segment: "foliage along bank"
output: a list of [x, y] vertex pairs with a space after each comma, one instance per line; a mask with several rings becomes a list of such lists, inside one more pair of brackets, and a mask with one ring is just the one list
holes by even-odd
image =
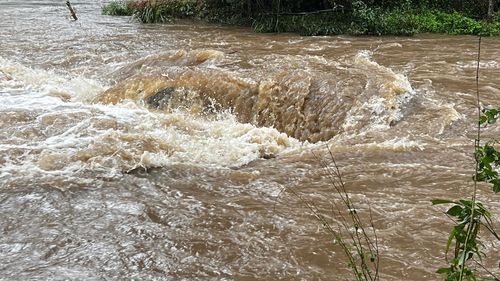
[[418, 33], [439, 33], [496, 36], [500, 35], [500, 13], [497, 9], [500, 5], [500, 0], [439, 0], [435, 1], [427, 0], [317, 0], [313, 1], [289, 0], [125, 0], [118, 2], [112, 2], [106, 5], [102, 9], [103, 14], [112, 15], [132, 15], [143, 23], [159, 23], [170, 22], [178, 18], [192, 18], [224, 24], [252, 26], [256, 32], [292, 32], [304, 35], [332, 35], [341, 34], [364, 35], [412, 35]]

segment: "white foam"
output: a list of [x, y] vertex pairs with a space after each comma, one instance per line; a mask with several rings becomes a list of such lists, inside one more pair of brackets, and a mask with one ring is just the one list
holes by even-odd
[[[70, 177], [74, 180], [79, 178], [78, 174], [90, 171], [103, 177], [114, 177], [138, 167], [148, 168], [165, 166], [178, 163], [222, 168], [227, 167], [238, 167], [265, 156], [274, 155], [300, 148], [301, 143], [272, 128], [258, 128], [252, 125], [237, 122], [235, 116], [228, 112], [221, 113], [217, 118], [209, 118], [202, 116], [193, 116], [186, 112], [178, 111], [168, 113], [152, 112], [132, 100], [116, 105], [90, 104], [86, 102], [103, 90], [103, 86], [93, 80], [80, 77], [63, 76], [47, 70], [33, 69], [0, 57], [0, 125], [0, 134], [3, 138], [0, 144], [0, 186], [13, 184], [18, 178], [31, 178]], [[77, 180], [85, 185], [87, 179], [83, 177]]]
[[61, 93], [69, 95], [72, 100], [85, 101], [89, 101], [98, 93], [104, 91], [104, 86], [97, 81], [81, 77], [77, 77], [63, 76], [49, 70], [33, 69], [6, 59], [0, 56], [0, 72], [9, 79], [0, 79], [0, 87], [14, 87], [41, 93], [48, 95], [56, 93]]
[[356, 144], [354, 147], [363, 147], [363, 149], [389, 149], [395, 151], [404, 151], [416, 149], [421, 150], [425, 149], [426, 144], [418, 141], [412, 140], [407, 137], [403, 137], [401, 138], [395, 138], [378, 143], [375, 142], [371, 143]]
[[385, 49], [396, 48], [402, 48], [402, 44], [395, 42], [391, 43], [387, 43], [379, 45], [374, 51], [375, 52], [379, 50]]
[[[373, 52], [367, 50], [363, 50], [358, 52], [353, 61], [353, 67], [359, 68], [369, 75], [369, 80], [365, 90], [368, 91], [374, 88], [376, 95], [365, 98], [365, 102], [357, 104], [347, 112], [345, 121], [341, 128], [347, 131], [364, 126], [364, 129], [377, 128], [389, 128], [391, 123], [400, 121], [403, 116], [404, 108], [416, 93], [413, 89], [409, 80], [404, 74], [396, 73], [391, 69], [381, 65], [374, 61], [372, 57]], [[367, 127], [359, 122], [366, 119], [369, 115], [370, 125]]]
[[[488, 61], [481, 61], [479, 66], [481, 70], [482, 69], [499, 69], [500, 67], [500, 62], [496, 60], [490, 60]], [[463, 61], [465, 62], [459, 61], [461, 62], [457, 62], [457, 67], [463, 69], [476, 69], [477, 67], [477, 61]]]
[[[153, 112], [132, 101], [122, 103], [117, 105], [87, 104], [80, 97], [91, 96], [100, 90], [99, 84], [93, 81], [80, 78], [67, 79], [47, 71], [32, 69], [2, 59], [2, 71], [13, 77], [8, 82], [16, 81], [18, 93], [12, 94], [12, 89], [0, 83], [0, 89], [4, 89], [8, 93], [0, 96], [0, 114], [9, 120], [21, 120], [22, 122], [9, 123], [0, 122], [0, 134], [7, 137], [0, 144], [0, 182], [7, 184], [19, 176], [40, 177], [58, 175], [72, 176], [86, 170], [100, 173], [105, 177], [114, 177], [135, 168], [141, 167], [145, 168], [160, 167], [177, 163], [218, 167], [239, 167], [266, 155], [275, 155], [300, 147], [300, 142], [272, 128], [258, 128], [252, 125], [239, 123], [231, 113], [225, 112], [214, 119], [201, 116], [193, 116], [181, 110], [169, 113]], [[64, 90], [71, 94], [70, 101], [49, 95], [50, 89]], [[29, 116], [27, 120], [22, 118]]]

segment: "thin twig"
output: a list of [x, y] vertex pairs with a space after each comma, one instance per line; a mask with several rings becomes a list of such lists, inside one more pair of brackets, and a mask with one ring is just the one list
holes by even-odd
[[[338, 166], [333, 155], [333, 153], [329, 147], [328, 146], [328, 150], [336, 171], [336, 176], [338, 177], [340, 184], [349, 204], [348, 204], [352, 209], [355, 213], [356, 211], [356, 207], [355, 207], [353, 202], [351, 201], [345, 188], [344, 182]], [[365, 239], [368, 244], [372, 247], [374, 247], [374, 244], [366, 233], [363, 227], [361, 227], [362, 232]], [[360, 227], [362, 224], [360, 219], [356, 212], [352, 217], [354, 221], [352, 222], [359, 225]]]
[[494, 278], [494, 281], [500, 281], [500, 279], [493, 273], [484, 266], [481, 263], [474, 259], [472, 259], [475, 263], [488, 273], [488, 274]]
[[480, 222], [482, 226], [483, 225], [499, 242], [500, 240], [500, 235], [497, 233], [496, 232], [493, 228], [493, 227], [489, 221], [488, 220], [486, 224], [482, 222]]
[[[356, 279], [361, 280], [379, 280], [379, 258], [378, 239], [375, 233], [375, 235], [375, 244], [367, 233], [359, 216], [356, 208], [349, 195], [345, 186], [341, 172], [333, 154], [330, 148], [326, 146], [328, 152], [331, 165], [313, 153], [313, 154], [326, 172], [327, 177], [331, 183], [337, 194], [346, 208], [354, 228], [354, 233], [351, 233], [349, 224], [338, 205], [331, 206], [337, 208], [338, 217], [342, 226], [347, 230], [347, 234], [352, 242], [352, 246], [359, 257], [358, 264], [351, 264], [353, 268], [359, 269], [361, 276], [356, 276]], [[373, 219], [370, 206], [370, 225], [373, 231], [375, 232], [375, 228], [373, 223]], [[367, 254], [370, 254], [370, 263], [367, 261]], [[371, 272], [373, 267], [375, 273]], [[348, 255], [352, 255], [350, 251]], [[370, 264], [373, 266], [368, 266]]]
[[474, 186], [472, 198], [471, 215], [470, 214], [471, 221], [467, 228], [467, 233], [465, 238], [464, 247], [464, 253], [462, 263], [460, 268], [460, 272], [459, 281], [463, 281], [465, 267], [465, 263], [468, 257], [468, 248], [467, 246], [472, 234], [472, 230], [474, 225], [475, 225], [474, 220], [476, 203], [477, 191], [477, 176], [479, 169], [479, 162], [476, 156], [475, 152], [480, 145], [481, 131], [481, 125], [479, 121], [481, 116], [480, 96], [479, 91], [479, 72], [480, 64], [481, 42], [481, 36], [479, 36], [478, 45], [477, 67], [476, 70], [476, 97], [478, 117], [477, 120], [477, 137], [475, 141], [474, 154], [474, 158], [476, 163], [475, 168], [474, 182]]
[[379, 270], [379, 263], [380, 261], [379, 254], [378, 235], [377, 237], [376, 231], [373, 220], [372, 211], [370, 204], [369, 206], [370, 224], [370, 225], [372, 228], [373, 233], [375, 240], [375, 247], [376, 257], [375, 255], [376, 262], [375, 271], [376, 269], [374, 281], [375, 280], [378, 280]]

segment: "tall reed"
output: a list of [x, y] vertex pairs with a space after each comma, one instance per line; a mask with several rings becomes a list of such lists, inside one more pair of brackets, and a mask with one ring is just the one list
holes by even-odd
[[367, 223], [362, 220], [359, 215], [359, 211], [352, 199], [347, 189], [332, 151], [327, 146], [328, 152], [327, 161], [315, 155], [322, 167], [325, 174], [336, 197], [331, 203], [330, 210], [335, 222], [324, 215], [324, 210], [321, 209], [316, 202], [303, 195], [293, 188], [287, 188], [289, 192], [298, 198], [300, 202], [308, 208], [324, 229], [333, 239], [334, 243], [340, 247], [355, 280], [362, 281], [375, 281], [379, 280], [379, 267], [380, 257], [378, 239], [373, 221], [371, 208], [368, 208], [369, 212], [369, 222]]

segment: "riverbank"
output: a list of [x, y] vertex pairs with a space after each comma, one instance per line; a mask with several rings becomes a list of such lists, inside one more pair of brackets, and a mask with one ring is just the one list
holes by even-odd
[[107, 15], [122, 16], [133, 16], [142, 23], [170, 23], [178, 19], [187, 18], [200, 19], [208, 22], [242, 26], [251, 26], [255, 32], [289, 32], [304, 35], [336, 35], [340, 34], [359, 35], [398, 35], [409, 36], [421, 33], [440, 33], [456, 35], [469, 35], [500, 36], [500, 12], [496, 12], [487, 20], [480, 19], [471, 12], [433, 9], [428, 8], [402, 7], [384, 9], [380, 7], [369, 7], [365, 4], [358, 4], [348, 8], [336, 6], [330, 9], [316, 11], [296, 12], [271, 12], [255, 11], [248, 8], [226, 4], [214, 4], [209, 1], [178, 0], [176, 1], [130, 1], [112, 2], [102, 7], [102, 13]]

